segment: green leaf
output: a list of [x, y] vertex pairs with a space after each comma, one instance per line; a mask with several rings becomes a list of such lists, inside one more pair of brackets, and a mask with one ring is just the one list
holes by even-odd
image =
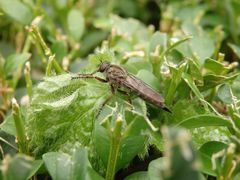
[[200, 86], [204, 85], [203, 84], [203, 77], [201, 73], [200, 67], [194, 60], [190, 59], [189, 60], [189, 65], [190, 73], [194, 80], [196, 80], [197, 84]]
[[219, 75], [226, 74], [230, 69], [223, 64], [222, 63], [210, 58], [207, 58], [205, 61], [204, 66], [206, 69], [215, 74]]
[[192, 23], [188, 22], [184, 22], [181, 27], [182, 31], [183, 29], [184, 34], [191, 36], [198, 36], [201, 32], [200, 30], [202, 29], [198, 27], [200, 26], [198, 26]]
[[123, 179], [126, 180], [149, 180], [148, 175], [149, 174], [145, 171], [140, 171], [136, 172], [130, 175]]
[[2, 170], [2, 174], [4, 178], [4, 179], [11, 180], [24, 180], [29, 179], [27, 178], [31, 176], [31, 172], [33, 168], [33, 159], [30, 157], [25, 155], [21, 155], [19, 154], [11, 158], [10, 156], [6, 156], [3, 162], [0, 166]]
[[240, 47], [234, 44], [230, 43], [228, 43], [228, 44], [233, 51], [237, 56], [239, 59], [240, 57]]
[[56, 0], [55, 3], [57, 8], [59, 9], [63, 9], [67, 7], [68, 3], [68, 1], [66, 0]]
[[[124, 167], [137, 155], [145, 151], [146, 141], [146, 136], [142, 135], [141, 134], [142, 131], [148, 128], [148, 125], [145, 118], [139, 114], [135, 112], [130, 111], [126, 111], [125, 114], [125, 120], [127, 124], [127, 126], [123, 128], [125, 129], [122, 133], [122, 138], [120, 144], [119, 152], [117, 161], [116, 170], [118, 170]], [[110, 131], [100, 125], [95, 125], [94, 139], [96, 150], [101, 159], [106, 167], [107, 167], [109, 151], [110, 151]], [[110, 121], [111, 117], [111, 116], [104, 120], [105, 121]]]
[[187, 37], [185, 37], [177, 41], [170, 45], [170, 48], [169, 46], [165, 52], [163, 52], [164, 55], [168, 54], [171, 50], [182, 44], [185, 44], [183, 43], [191, 39], [193, 37], [189, 36]]
[[232, 104], [234, 101], [234, 99], [231, 88], [228, 84], [224, 84], [220, 86], [218, 90], [218, 93], [217, 94], [219, 99], [223, 102], [227, 104]]
[[96, 172], [96, 171], [89, 167], [88, 166], [86, 178], [84, 179], [91, 180], [103, 180], [105, 179]]
[[15, 136], [16, 136], [16, 129], [13, 117], [11, 114], [10, 116], [9, 116], [6, 118], [5, 118], [4, 122], [0, 124], [0, 129], [7, 133], [12, 135]]
[[108, 85], [95, 80], [82, 80], [84, 79], [71, 80], [72, 77], [77, 75], [64, 74], [59, 76], [45, 78], [43, 82], [39, 83], [34, 92], [32, 100], [27, 112], [27, 125], [26, 131], [31, 138], [29, 144], [32, 151], [37, 157], [47, 151], [56, 151], [60, 149], [64, 149], [67, 153], [75, 143], [76, 141], [85, 146], [89, 145], [93, 128], [93, 123], [100, 106], [107, 97], [109, 96], [110, 90]]
[[85, 180], [87, 176], [88, 177], [99, 177], [96, 179], [102, 179], [91, 167], [91, 166], [88, 160], [88, 156], [87, 149], [85, 148], [74, 148], [71, 154], [69, 154], [58, 152], [50, 152], [43, 155], [43, 160], [46, 166], [46, 167], [50, 174], [53, 180], [59, 180], [63, 179], [68, 180]]
[[199, 62], [202, 66], [203, 65], [206, 58], [211, 57], [214, 52], [215, 48], [213, 40], [208, 37], [204, 36], [196, 36], [190, 40], [190, 46], [193, 54], [197, 56], [199, 58]]
[[161, 46], [160, 47], [161, 50], [165, 50], [167, 46], [167, 35], [166, 33], [162, 33], [158, 31], [156, 32], [155, 32], [152, 36], [150, 40], [149, 49], [149, 55], [154, 52], [157, 46]]
[[177, 126], [181, 126], [189, 129], [194, 128], [202, 127], [213, 126], [225, 126], [231, 128], [232, 126], [232, 125], [231, 121], [223, 117], [212, 115], [199, 115], [191, 117], [190, 117], [184, 120], [178, 124], [177, 125]]
[[101, 125], [97, 124], [96, 126], [95, 124], [94, 139], [94, 145], [95, 145], [98, 156], [100, 157], [103, 162], [104, 166], [107, 168], [108, 159], [110, 146], [110, 135], [108, 131], [103, 127]]
[[30, 8], [26, 5], [20, 1], [18, 0], [0, 0], [0, 6], [3, 11], [10, 17], [16, 21], [20, 22], [21, 24], [26, 25], [30, 24], [33, 18], [33, 15]]
[[195, 83], [190, 75], [186, 73], [185, 72], [182, 76], [182, 77], [184, 80], [189, 86], [194, 93], [198, 98], [203, 100], [204, 98], [200, 91], [198, 89], [196, 85], [195, 84]]
[[33, 162], [31, 171], [29, 177], [28, 175], [28, 179], [29, 179], [36, 174], [38, 170], [42, 167], [43, 163], [43, 162], [42, 158], [41, 160], [34, 160]]
[[191, 117], [204, 114], [206, 113], [206, 111], [202, 105], [197, 101], [192, 100], [192, 101], [184, 99], [185, 100], [180, 100], [173, 106], [172, 113], [172, 117], [170, 116], [168, 121], [169, 123], [169, 125], [173, 125], [177, 124], [186, 119], [190, 117]]
[[136, 75], [137, 74], [139, 70], [145, 70], [150, 72], [154, 71], [153, 70], [151, 63], [143, 59], [131, 58], [127, 61], [127, 63], [123, 65], [122, 65], [127, 71], [131, 73]]
[[169, 87], [166, 90], [167, 93], [166, 98], [166, 104], [170, 104], [171, 103], [175, 93], [176, 93], [176, 90], [181, 80], [182, 74], [184, 72], [186, 67], [186, 63], [183, 63], [179, 65], [178, 68], [177, 68], [170, 66], [169, 66], [172, 76], [171, 78]]
[[54, 55], [55, 53], [55, 57], [58, 62], [61, 63], [64, 57], [66, 56], [67, 52], [67, 46], [65, 42], [61, 41], [57, 41], [55, 42], [54, 42], [51, 48], [53, 53]]
[[151, 86], [151, 87], [157, 91], [160, 91], [160, 84], [157, 78], [150, 72], [146, 70], [142, 70], [138, 71], [138, 72], [136, 76], [142, 80], [147, 84]]
[[118, 170], [124, 167], [129, 164], [134, 157], [143, 152], [146, 145], [146, 137], [138, 135], [139, 136], [134, 136], [132, 135], [128, 137], [123, 139], [121, 142], [119, 153], [119, 157], [118, 158], [116, 170]]
[[197, 159], [195, 150], [191, 141], [190, 135], [183, 129], [171, 128], [169, 129], [163, 129], [163, 133], [165, 137], [165, 146], [166, 156], [157, 159], [153, 161], [149, 164], [148, 172], [148, 176], [150, 180], [172, 179], [187, 180], [197, 179], [195, 180], [202, 179], [199, 173], [197, 167], [193, 164], [197, 163]]
[[6, 74], [9, 75], [17, 71], [21, 70], [22, 67], [25, 62], [29, 59], [31, 55], [28, 53], [24, 53], [20, 54], [14, 54], [8, 57], [4, 65], [4, 69]]
[[162, 157], [160, 158], [159, 158], [150, 162], [148, 169], [148, 179], [153, 180], [162, 180], [164, 179], [163, 172], [165, 168], [165, 166], [164, 166], [166, 158]]
[[216, 174], [214, 170], [212, 169], [212, 165], [211, 158], [212, 160], [212, 155], [222, 150], [227, 148], [228, 147], [227, 144], [222, 143], [222, 142], [215, 141], [211, 141], [202, 145], [199, 150], [198, 149], [200, 159], [202, 164], [201, 169], [203, 172], [213, 176], [216, 176]]
[[67, 180], [71, 176], [70, 172], [71, 168], [71, 163], [70, 156], [67, 154], [55, 152], [51, 152], [44, 154], [43, 157], [42, 157], [46, 167], [51, 176], [52, 179], [55, 180], [62, 180], [66, 179]]
[[81, 38], [84, 32], [85, 24], [84, 16], [83, 15], [81, 11], [76, 9], [71, 9], [69, 13], [67, 18], [68, 26], [69, 31], [71, 36], [72, 36], [75, 41], [79, 41]]
[[215, 87], [221, 84], [234, 81], [238, 76], [240, 74], [238, 73], [231, 76], [229, 76], [215, 75], [211, 74], [204, 76], [204, 86], [199, 87], [200, 91], [204, 91]]
[[111, 17], [112, 29], [114, 29], [117, 35], [123, 36], [125, 38], [133, 38], [139, 41], [149, 39], [149, 32], [144, 24], [137, 20], [132, 18], [125, 19], [120, 17], [116, 15], [112, 15]]

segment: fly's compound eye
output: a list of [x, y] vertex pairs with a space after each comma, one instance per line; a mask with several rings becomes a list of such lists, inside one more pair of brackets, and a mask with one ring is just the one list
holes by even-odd
[[103, 62], [103, 64], [102, 62], [99, 68], [99, 71], [102, 72], [103, 72], [107, 69], [106, 68], [111, 64], [107, 62]]

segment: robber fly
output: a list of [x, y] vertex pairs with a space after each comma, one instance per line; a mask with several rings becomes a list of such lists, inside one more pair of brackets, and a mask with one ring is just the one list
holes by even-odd
[[[129, 97], [130, 97], [130, 93], [134, 93], [135, 94], [142, 99], [156, 106], [161, 108], [166, 111], [171, 112], [169, 108], [165, 105], [163, 97], [157, 92], [144, 82], [133, 75], [129, 73], [124, 69], [118, 65], [114, 65], [110, 63], [105, 61], [106, 62], [101, 62], [97, 70], [90, 74], [80, 74], [79, 73], [77, 77], [72, 77], [72, 79], [87, 78], [94, 78], [100, 81], [105, 83], [109, 83], [111, 88], [112, 94], [108, 99], [106, 99], [102, 106], [103, 107], [112, 97], [116, 92], [117, 91], [123, 93]], [[94, 75], [98, 72], [99, 72], [103, 73], [106, 79], [101, 78]], [[124, 88], [128, 90], [128, 92], [122, 91], [121, 88]]]

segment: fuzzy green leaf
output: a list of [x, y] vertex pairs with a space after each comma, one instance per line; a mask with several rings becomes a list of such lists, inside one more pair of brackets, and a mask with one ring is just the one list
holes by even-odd
[[75, 80], [70, 80], [73, 75], [67, 74], [63, 75], [47, 78], [37, 86], [30, 106], [27, 113], [27, 132], [31, 138], [30, 143], [31, 150], [37, 155], [40, 155], [47, 151], [55, 151], [61, 149], [69, 149], [77, 141], [82, 145], [87, 146], [89, 145], [95, 117], [99, 110], [100, 104], [102, 104], [105, 98], [109, 96], [110, 91], [108, 86], [95, 80], [83, 80], [79, 79]]

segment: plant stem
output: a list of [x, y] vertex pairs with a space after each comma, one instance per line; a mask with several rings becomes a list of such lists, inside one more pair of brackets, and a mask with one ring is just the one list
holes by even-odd
[[42, 47], [46, 56], [48, 57], [48, 61], [50, 61], [50, 59], [53, 59], [51, 63], [52, 63], [55, 70], [57, 74], [59, 74], [63, 72], [62, 68], [61, 67], [55, 59], [55, 57], [51, 50], [47, 45], [45, 41], [43, 39], [37, 26], [36, 25], [32, 25], [30, 29], [30, 32], [32, 32], [33, 36], [36, 40]]
[[26, 84], [27, 90], [28, 95], [30, 100], [31, 100], [32, 96], [32, 83], [30, 71], [31, 71], [30, 62], [28, 62], [30, 61], [26, 62], [24, 72]]
[[236, 145], [232, 143], [231, 143], [228, 148], [227, 150], [226, 157], [224, 160], [223, 166], [223, 170], [222, 174], [224, 178], [224, 179], [228, 179], [230, 178], [232, 174], [234, 169], [236, 169], [233, 166], [234, 154], [236, 149]]
[[111, 131], [110, 147], [110, 151], [108, 159], [108, 163], [106, 175], [106, 180], [113, 180], [114, 178], [116, 167], [117, 160], [118, 156], [119, 148], [120, 148], [121, 136], [122, 138], [121, 132], [123, 120], [122, 119], [119, 115], [118, 118], [116, 121], [115, 126]]
[[19, 150], [22, 154], [23, 153], [27, 154], [28, 150], [27, 152], [27, 143], [25, 133], [23, 122], [21, 115], [20, 109], [18, 104], [15, 98], [13, 98], [12, 101], [12, 113], [14, 120], [17, 133], [17, 141], [19, 146]]
[[50, 56], [47, 64], [46, 72], [46, 76], [51, 76], [52, 72], [52, 67], [54, 60], [54, 55], [52, 56]]
[[31, 38], [30, 34], [28, 34], [24, 45], [23, 50], [22, 52], [25, 53], [29, 51], [31, 44]]

